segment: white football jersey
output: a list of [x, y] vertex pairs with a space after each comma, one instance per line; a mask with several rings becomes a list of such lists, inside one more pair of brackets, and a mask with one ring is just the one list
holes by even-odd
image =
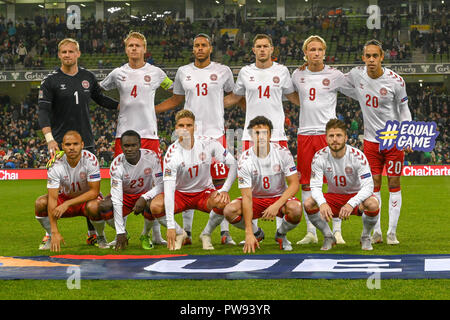
[[219, 161], [229, 165], [235, 161], [232, 155], [218, 142], [213, 138], [201, 136], [203, 137], [195, 137], [193, 149], [189, 150], [185, 149], [180, 145], [179, 140], [176, 141], [168, 148], [164, 158], [164, 180], [176, 180], [176, 190], [181, 192], [192, 193], [204, 191], [206, 188], [214, 189], [214, 185], [212, 181], [210, 170], [210, 165], [213, 157]]
[[336, 114], [337, 92], [339, 91], [349, 96], [353, 90], [345, 90], [346, 80], [342, 72], [332, 67], [325, 65], [323, 70], [316, 72], [312, 72], [307, 69], [303, 70], [296, 69], [292, 75], [292, 81], [295, 88], [299, 95], [300, 103], [299, 121], [298, 134], [307, 135], [314, 135], [325, 134], [326, 123], [331, 119], [336, 118]]
[[238, 186], [240, 189], [245, 188], [252, 188], [252, 197], [261, 198], [269, 198], [281, 196], [287, 188], [286, 177], [297, 174], [297, 169], [291, 153], [288, 148], [283, 147], [276, 143], [270, 143], [270, 151], [266, 158], [259, 158], [254, 152], [252, 147], [245, 151], [241, 156], [238, 163]]
[[260, 69], [253, 64], [243, 67], [239, 72], [235, 87], [233, 91], [236, 95], [245, 96], [246, 100], [246, 113], [244, 131], [242, 140], [247, 141], [251, 140], [247, 127], [250, 121], [257, 116], [264, 116], [268, 118], [272, 121], [273, 127], [271, 141], [283, 141], [287, 140], [284, 128], [285, 116], [282, 101], [284, 95], [289, 94], [295, 91], [288, 69], [286, 66], [274, 62], [271, 67], [264, 69]]
[[154, 105], [155, 93], [158, 87], [162, 86], [167, 90], [173, 82], [167, 77], [166, 73], [157, 67], [146, 63], [142, 68], [136, 69], [132, 69], [128, 63], [113, 70], [99, 85], [106, 90], [118, 89], [120, 96], [120, 108], [116, 133], [116, 138], [120, 138], [123, 132], [127, 130], [133, 130], [139, 133], [141, 138], [154, 139], [158, 139], [157, 122]]
[[350, 84], [354, 86], [356, 95], [362, 110], [364, 125], [364, 139], [369, 141], [379, 143], [376, 139], [376, 131], [380, 130], [384, 128], [388, 120], [396, 120], [400, 121], [400, 108], [408, 108], [408, 99], [404, 79], [388, 68], [383, 68], [383, 75], [376, 79], [370, 78], [367, 73], [367, 67], [354, 67], [350, 72], [345, 75]]
[[72, 168], [67, 161], [67, 158], [65, 154], [50, 167], [48, 171], [47, 188], [52, 189], [59, 188], [59, 193], [70, 198], [74, 198], [88, 191], [89, 191], [89, 182], [95, 182], [101, 180], [99, 163], [95, 155], [86, 150], [82, 150], [81, 158], [75, 168]]
[[[123, 194], [140, 194], [147, 193], [152, 190], [154, 191], [152, 195], [147, 197], [143, 196], [147, 200], [152, 198], [163, 191], [162, 171], [160, 159], [154, 151], [140, 148], [141, 156], [137, 164], [133, 165], [127, 161], [124, 154], [121, 154], [113, 160], [110, 167], [111, 185], [111, 198], [113, 205], [117, 233], [125, 233], [124, 223], [122, 218], [123, 202]], [[118, 217], [119, 221], [115, 218]]]
[[357, 193], [348, 203], [353, 207], [358, 205], [372, 195], [374, 186], [370, 167], [367, 159], [363, 152], [349, 145], [346, 145], [346, 151], [344, 157], [338, 159], [333, 157], [328, 146], [318, 151], [313, 158], [311, 166], [311, 177], [310, 184], [312, 196], [319, 206], [326, 202], [322, 192], [323, 178], [324, 174], [328, 182], [328, 193], [347, 194]]
[[173, 93], [179, 95], [185, 95], [185, 101], [184, 108], [193, 112], [196, 118], [196, 127], [195, 136], [207, 136], [217, 138], [223, 136], [225, 132], [224, 125], [224, 92], [229, 92], [233, 91], [234, 85], [234, 79], [230, 67], [212, 61], [206, 68], [197, 68], [193, 63], [183, 66], [178, 69], [175, 77]]

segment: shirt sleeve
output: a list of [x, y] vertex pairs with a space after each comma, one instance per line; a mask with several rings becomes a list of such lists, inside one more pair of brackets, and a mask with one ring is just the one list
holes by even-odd
[[350, 72], [344, 75], [341, 71], [339, 74], [336, 79], [336, 82], [337, 90], [343, 94], [353, 99], [358, 100], [358, 98], [356, 94], [356, 90], [354, 85], [352, 73]]
[[239, 72], [236, 82], [236, 83], [234, 87], [233, 92], [235, 95], [244, 96], [246, 91], [245, 84], [243, 80], [243, 70], [242, 68]]
[[179, 68], [176, 73], [175, 79], [173, 85], [173, 93], [179, 95], [185, 95], [185, 91], [183, 87], [181, 79], [181, 75], [182, 73], [181, 68]]
[[360, 191], [346, 203], [350, 204], [354, 208], [371, 196], [373, 192], [374, 185], [371, 172], [366, 156], [363, 154], [361, 154], [363, 160], [355, 159], [355, 165], [360, 179], [361, 187]]
[[284, 80], [282, 86], [282, 91], [284, 95], [293, 93], [295, 90], [292, 80], [291, 75], [290, 77], [289, 71], [287, 67], [285, 67], [285, 69], [283, 73], [283, 76]]
[[147, 201], [154, 198], [157, 195], [163, 192], [164, 191], [163, 186], [163, 173], [161, 168], [160, 163], [158, 158], [156, 158], [154, 162], [153, 169], [152, 168], [153, 176], [153, 180], [154, 184], [153, 188], [143, 195], [142, 197]]
[[293, 157], [290, 151], [286, 148], [287, 149], [282, 149], [281, 153], [282, 155], [283, 167], [284, 175], [287, 177], [297, 173], [297, 168], [294, 161]]
[[237, 174], [237, 164], [236, 160], [227, 149], [225, 149], [218, 141], [212, 140], [213, 148], [213, 154], [216, 159], [221, 162], [225, 163], [229, 169], [229, 172], [227, 178], [224, 183], [220, 191], [224, 191], [229, 192], [236, 178]]
[[164, 201], [166, 217], [167, 225], [167, 229], [175, 229], [174, 209], [175, 207], [175, 197], [176, 181], [174, 180], [165, 180], [164, 183]]
[[101, 177], [99, 163], [97, 158], [94, 154], [90, 153], [89, 156], [89, 160], [87, 180], [89, 182], [96, 182], [101, 180]]
[[92, 82], [91, 98], [99, 105], [105, 108], [113, 110], [117, 109], [119, 102], [107, 96], [102, 93], [102, 90], [94, 74], [92, 73], [91, 72]]
[[50, 189], [58, 189], [60, 186], [60, 178], [58, 174], [58, 171], [56, 166], [51, 166], [53, 167], [49, 168], [47, 175], [47, 188]]
[[233, 74], [230, 68], [228, 67], [226, 67], [226, 74], [225, 72], [226, 80], [224, 86], [224, 91], [227, 92], [232, 92], [234, 88], [235, 84], [234, 83], [234, 79]]
[[406, 90], [406, 86], [403, 78], [399, 78], [401, 79], [401, 83], [397, 81], [396, 82], [395, 91], [395, 95], [396, 103], [399, 109], [400, 122], [405, 121], [412, 121], [412, 117], [408, 104], [408, 98]]
[[116, 81], [117, 76], [116, 78], [117, 71], [115, 71], [119, 69], [115, 69], [109, 73], [100, 83], [100, 87], [107, 91], [117, 88]]
[[123, 217], [123, 187], [122, 172], [119, 166], [113, 170], [112, 166], [111, 164], [110, 172], [111, 180], [110, 185], [111, 183], [111, 191], [110, 189], [111, 196], [111, 200], [113, 205], [114, 217], [114, 221], [116, 232], [116, 234], [122, 234], [126, 233], [125, 228], [125, 223]]
[[39, 92], [38, 101], [38, 121], [41, 128], [47, 127], [51, 126], [50, 116], [52, 108], [53, 96], [53, 91], [51, 88], [51, 81], [47, 78], [42, 81]]
[[173, 89], [173, 82], [167, 75], [163, 70], [159, 69], [159, 72], [160, 82], [159, 86], [165, 90], [168, 90]]
[[252, 178], [250, 170], [248, 167], [246, 162], [241, 160], [243, 159], [241, 158], [240, 162], [238, 165], [238, 188], [241, 189], [248, 188], [252, 188]]
[[311, 193], [312, 197], [320, 208], [321, 204], [327, 203], [322, 191], [323, 181], [323, 170], [320, 159], [316, 158], [317, 159], [313, 159], [311, 166], [311, 177], [310, 181]]

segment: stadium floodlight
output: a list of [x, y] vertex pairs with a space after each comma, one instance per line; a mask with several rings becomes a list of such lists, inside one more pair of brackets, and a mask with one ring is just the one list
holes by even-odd
[[84, 4], [79, 4], [83, 7], [86, 7], [86, 5]]

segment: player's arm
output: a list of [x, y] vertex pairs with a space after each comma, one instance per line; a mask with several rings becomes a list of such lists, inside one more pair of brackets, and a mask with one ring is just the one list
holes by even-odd
[[119, 105], [119, 102], [109, 97], [102, 92], [102, 88], [96, 80], [94, 77], [93, 86], [93, 87], [91, 95], [92, 99], [99, 105], [105, 108], [112, 110], [117, 110]]
[[174, 108], [184, 101], [185, 97], [184, 95], [173, 94], [173, 96], [165, 100], [159, 104], [155, 106], [155, 112], [158, 113], [164, 112], [170, 110]]
[[259, 243], [254, 235], [252, 225], [253, 214], [252, 203], [252, 192], [251, 188], [241, 188], [242, 200], [242, 209], [245, 226], [245, 242], [243, 250], [244, 253], [254, 253], [257, 246], [259, 249]]
[[40, 128], [41, 128], [47, 143], [48, 149], [51, 157], [54, 157], [55, 151], [59, 151], [58, 143], [55, 140], [52, 134], [51, 125], [51, 117], [52, 109], [53, 93], [51, 87], [50, 79], [46, 79], [41, 82], [41, 87], [39, 91], [38, 104], [38, 120]]
[[366, 165], [359, 161], [356, 163], [358, 175], [360, 179], [361, 188], [359, 192], [353, 197], [349, 200], [345, 206], [341, 208], [339, 215], [340, 219], [347, 219], [350, 215], [354, 208], [358, 206], [373, 194], [373, 190], [374, 186], [373, 180], [370, 168], [368, 164], [367, 160], [363, 154]]
[[296, 170], [295, 173], [291, 175], [286, 178], [288, 187], [277, 201], [271, 205], [262, 212], [262, 220], [269, 220], [273, 221], [276, 216], [281, 208], [285, 205], [289, 198], [293, 198], [298, 191], [300, 186], [298, 176]]
[[76, 197], [66, 201], [57, 207], [53, 210], [53, 215], [57, 218], [59, 219], [69, 207], [75, 205], [87, 202], [88, 201], [96, 199], [98, 197], [100, 190], [100, 181], [90, 181], [92, 182], [88, 182], [89, 190], [86, 192]]
[[241, 95], [237, 95], [233, 92], [224, 97], [224, 108], [239, 104], [242, 108], [242, 104], [241, 100], [245, 97]]
[[286, 94], [285, 97], [292, 103], [298, 106], [300, 106], [300, 101], [298, 93], [295, 91], [289, 94]]
[[336, 82], [337, 90], [348, 97], [358, 101], [357, 91], [355, 88], [353, 77], [351, 71], [345, 74], [339, 73], [341, 74], [337, 77]]
[[48, 188], [48, 200], [47, 207], [51, 230], [51, 251], [60, 251], [60, 246], [61, 240], [65, 244], [64, 239], [59, 232], [57, 224], [57, 218], [52, 214], [56, 207], [57, 207], [57, 203], [59, 188]]
[[[163, 192], [164, 192], [164, 188], [163, 175], [161, 168], [159, 164], [159, 159], [157, 159], [158, 163], [158, 165], [153, 168], [154, 176], [154, 184], [153, 188], [141, 196], [146, 202], [149, 202], [159, 194]], [[138, 212], [134, 211], [136, 212], [134, 213], [140, 213]]]
[[164, 180], [164, 202], [167, 224], [167, 245], [169, 250], [175, 250], [175, 241], [176, 237], [175, 226], [174, 212], [175, 204], [175, 196], [176, 180]]
[[227, 177], [222, 187], [218, 192], [218, 194], [221, 198], [218, 200], [226, 204], [230, 202], [229, 192], [237, 176], [237, 162], [233, 155], [224, 148], [221, 144], [214, 140], [215, 148], [214, 153], [214, 157], [225, 164], [229, 168], [229, 172]]

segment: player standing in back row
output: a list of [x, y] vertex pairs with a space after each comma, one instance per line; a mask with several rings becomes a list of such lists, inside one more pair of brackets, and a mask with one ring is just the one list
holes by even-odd
[[[394, 245], [399, 243], [396, 237], [396, 230], [399, 218], [402, 201], [400, 179], [402, 173], [404, 158], [404, 152], [393, 148], [389, 150], [379, 150], [379, 143], [376, 139], [376, 132], [384, 128], [388, 120], [411, 121], [412, 117], [408, 105], [408, 99], [404, 80], [392, 70], [381, 66], [385, 55], [381, 43], [376, 40], [370, 40], [364, 46], [362, 58], [366, 66], [353, 68], [346, 76], [349, 84], [353, 86], [363, 113], [364, 133], [364, 151], [370, 165], [374, 182], [374, 193], [381, 205], [381, 197], [380, 192], [383, 168], [386, 166], [390, 194], [389, 199], [389, 228], [387, 234], [387, 243]], [[379, 218], [372, 237], [372, 243], [379, 243], [383, 241]]]
[[[144, 58], [147, 46], [146, 39], [144, 35], [138, 32], [130, 32], [124, 40], [125, 47], [125, 51], [129, 59], [128, 63], [113, 70], [99, 85], [106, 90], [118, 89], [120, 96], [120, 111], [117, 125], [114, 157], [117, 157], [122, 152], [120, 140], [122, 133], [128, 130], [134, 130], [141, 136], [141, 148], [152, 150], [161, 158], [160, 144], [158, 135], [156, 114], [154, 106], [155, 92], [160, 87], [169, 91], [172, 87], [172, 82], [167, 76], [165, 72], [159, 68], [145, 62]], [[154, 244], [166, 244], [161, 236], [159, 223], [155, 222], [153, 226], [152, 238]]]
[[[346, 81], [343, 73], [335, 68], [325, 65], [324, 60], [326, 49], [326, 42], [320, 36], [314, 35], [307, 38], [303, 45], [304, 58], [307, 63], [306, 67], [301, 67], [295, 70], [292, 75], [292, 82], [298, 93], [300, 101], [299, 123], [297, 139], [297, 167], [300, 174], [300, 183], [302, 187], [302, 203], [311, 196], [310, 182], [311, 172], [311, 162], [315, 153], [319, 150], [327, 146], [325, 131], [326, 123], [331, 119], [336, 118], [337, 91], [347, 95], [352, 94], [353, 90], [345, 90], [343, 87]], [[318, 241], [315, 226], [308, 220], [308, 216], [305, 212], [305, 219], [307, 223], [307, 233], [305, 237], [296, 244], [302, 244], [317, 243]], [[346, 244], [341, 233], [341, 220], [337, 217], [333, 219], [333, 233], [338, 244]]]
[[[172, 109], [184, 101], [185, 101], [184, 108], [193, 112], [196, 119], [196, 125], [195, 136], [204, 136], [213, 138], [220, 142], [225, 149], [227, 146], [224, 123], [224, 93], [229, 94], [234, 89], [234, 82], [233, 75], [229, 67], [216, 62], [211, 61], [211, 54], [213, 49], [210, 37], [203, 33], [198, 35], [194, 38], [193, 49], [193, 53], [195, 58], [194, 62], [180, 67], [177, 71], [175, 78], [173, 92], [173, 96], [155, 107], [156, 112], [163, 112]], [[224, 163], [213, 161], [211, 168], [211, 173], [215, 187], [220, 190], [228, 174], [228, 170]], [[185, 244], [190, 244], [192, 240], [191, 235], [194, 210], [186, 210], [183, 214], [183, 228], [188, 233], [188, 237]], [[222, 244], [235, 244], [229, 232], [229, 223], [224, 219], [221, 225], [221, 240]]]

